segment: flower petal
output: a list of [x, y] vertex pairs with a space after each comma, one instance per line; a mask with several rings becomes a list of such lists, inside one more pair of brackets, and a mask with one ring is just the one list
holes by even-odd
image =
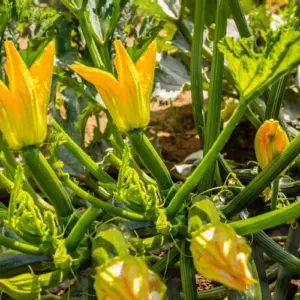
[[141, 56], [136, 63], [136, 68], [139, 75], [141, 85], [145, 103], [147, 100], [150, 106], [150, 100], [152, 92], [153, 83], [155, 66], [156, 59], [157, 45], [155, 41], [153, 41], [148, 47], [144, 53]]
[[[132, 128], [137, 128], [142, 127], [140, 121], [144, 119], [145, 111], [145, 107], [141, 85], [139, 75], [133, 62], [120, 40], [116, 40], [114, 43], [115, 49], [116, 50], [115, 65], [117, 71], [119, 84], [122, 90], [122, 102], [126, 100], [126, 107], [126, 119], [131, 120], [130, 123]], [[148, 108], [147, 115], [150, 119], [150, 108]], [[135, 121], [137, 122], [135, 125]]]
[[0, 83], [0, 128], [5, 138], [14, 149], [21, 148], [21, 144], [18, 140], [16, 135], [18, 128], [19, 122], [15, 122], [15, 118], [19, 115], [20, 112], [17, 106], [13, 100], [11, 93], [6, 86], [1, 80]]
[[35, 88], [37, 98], [39, 103], [40, 113], [43, 118], [47, 116], [47, 109], [49, 101], [51, 87], [53, 68], [55, 53], [55, 43], [56, 42], [52, 41], [44, 48], [43, 52], [39, 58], [35, 60], [35, 61], [30, 68], [30, 72]]
[[[35, 94], [33, 82], [30, 73], [28, 69], [14, 45], [12, 41], [5, 41], [5, 47], [7, 58], [5, 65], [5, 70], [9, 80], [9, 88], [11, 92], [14, 104], [15, 104], [19, 107], [20, 113], [22, 116], [20, 120], [26, 120], [26, 122], [22, 122], [22, 132], [19, 133], [19, 136], [29, 137], [29, 135], [31, 140], [36, 140], [36, 135], [38, 132], [34, 129], [38, 128], [38, 122], [37, 118], [38, 106], [37, 98]], [[14, 120], [17, 122], [19, 120]]]
[[77, 73], [86, 80], [93, 84], [97, 89], [110, 113], [113, 119], [117, 125], [120, 130], [125, 131], [127, 127], [124, 117], [123, 119], [124, 112], [127, 108], [122, 106], [122, 101], [125, 97], [120, 95], [120, 86], [118, 82], [112, 74], [98, 69], [86, 66], [77, 62], [70, 66], [70, 68]]

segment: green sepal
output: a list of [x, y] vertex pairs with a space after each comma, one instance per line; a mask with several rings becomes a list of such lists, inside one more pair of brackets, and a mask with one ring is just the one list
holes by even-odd
[[205, 196], [198, 196], [200, 195], [193, 197], [193, 205], [190, 207], [188, 217], [188, 232], [191, 233], [195, 231], [199, 230], [202, 225], [211, 224], [209, 223], [215, 224], [220, 222], [219, 213], [213, 202], [207, 197]]
[[109, 259], [118, 256], [124, 256], [129, 254], [129, 249], [126, 241], [123, 236], [122, 232], [112, 225], [103, 225], [99, 227], [98, 232], [92, 243], [92, 252], [93, 264], [96, 266], [100, 266]]

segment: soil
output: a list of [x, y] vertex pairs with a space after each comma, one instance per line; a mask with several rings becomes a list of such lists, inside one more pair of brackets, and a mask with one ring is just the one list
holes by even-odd
[[[201, 142], [195, 128], [193, 119], [191, 95], [190, 91], [185, 91], [175, 100], [166, 104], [162, 104], [157, 101], [151, 102], [151, 120], [148, 129], [148, 135], [155, 139], [160, 148], [162, 156], [165, 160], [175, 163], [181, 163], [186, 157], [202, 148]], [[253, 144], [256, 130], [249, 122], [244, 121], [239, 124], [224, 148], [223, 153], [225, 158], [234, 160], [243, 163], [248, 161], [255, 160], [255, 156]], [[96, 126], [96, 120], [93, 115], [89, 120], [85, 132], [86, 136], [85, 140], [87, 145], [93, 139], [94, 129]], [[107, 123], [106, 115], [100, 113], [100, 124], [102, 133]]]

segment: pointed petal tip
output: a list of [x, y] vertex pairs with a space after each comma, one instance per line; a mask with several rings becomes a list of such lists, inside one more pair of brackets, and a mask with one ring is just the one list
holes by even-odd
[[151, 49], [151, 51], [157, 52], [157, 44], [156, 40], [153, 40], [148, 47], [147, 51], [148, 50]]
[[49, 51], [51, 53], [55, 54], [56, 50], [56, 42], [53, 38], [46, 46], [44, 50], [45, 51]]
[[123, 44], [121, 40], [118, 39], [114, 41], [114, 46], [115, 48], [119, 47], [123, 47], [124, 48]]
[[14, 45], [13, 41], [11, 40], [6, 40], [4, 43], [6, 49], [7, 47], [7, 49], [12, 47], [15, 48]]
[[88, 67], [76, 61], [72, 64], [67, 66], [70, 68], [70, 69], [76, 72], [79, 72], [80, 70], [88, 68]]
[[6, 55], [7, 57], [7, 59], [17, 52], [18, 54], [18, 52], [14, 45], [13, 41], [9, 40], [6, 40], [4, 43]]
[[126, 49], [123, 44], [121, 40], [115, 40], [114, 43], [114, 45], [116, 53], [116, 60], [119, 56], [122, 59], [129, 58], [129, 56]]

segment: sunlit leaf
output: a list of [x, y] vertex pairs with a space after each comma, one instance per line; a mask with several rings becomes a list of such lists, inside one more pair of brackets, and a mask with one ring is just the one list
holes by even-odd
[[219, 49], [223, 52], [231, 70], [242, 99], [249, 100], [260, 94], [270, 85], [281, 77], [285, 75], [300, 62], [300, 33], [290, 28], [281, 30], [274, 32], [269, 32], [266, 36], [265, 41], [265, 45], [258, 54], [255, 49], [253, 37], [247, 38], [243, 38], [237, 41], [232, 38], [224, 38], [219, 44]]
[[142, 0], [134, 0], [135, 4], [140, 6], [147, 14], [152, 15], [166, 21], [174, 20], [178, 20], [180, 15], [181, 4], [181, 0], [165, 0], [161, 1], [157, 0], [146, 1]]

